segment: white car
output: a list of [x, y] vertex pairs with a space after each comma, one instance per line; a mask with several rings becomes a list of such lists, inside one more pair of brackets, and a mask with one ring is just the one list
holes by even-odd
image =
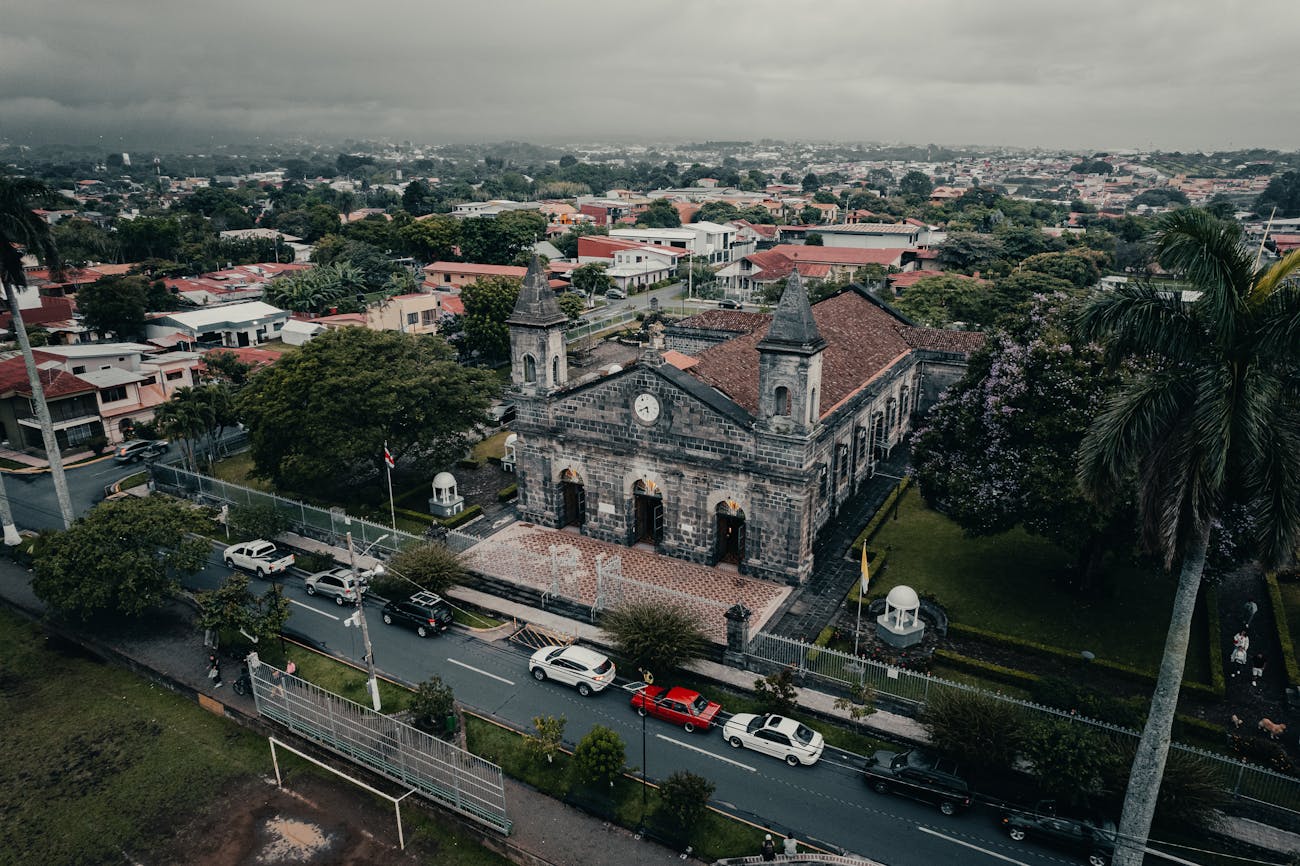
[[550, 679], [575, 687], [583, 697], [605, 690], [614, 680], [616, 671], [613, 663], [604, 655], [576, 645], [545, 647], [536, 651], [530, 658], [529, 669], [534, 678], [541, 682]]
[[793, 719], [771, 714], [765, 715], [743, 713], [732, 716], [723, 726], [723, 736], [734, 749], [744, 747], [783, 759], [789, 766], [812, 765], [818, 761], [824, 749], [824, 740], [822, 735]]
[[264, 578], [268, 575], [281, 573], [294, 564], [295, 558], [292, 553], [285, 553], [277, 548], [275, 544], [269, 541], [259, 539], [229, 546], [223, 552], [223, 562], [227, 568], [238, 568], [256, 573], [259, 578]]
[[341, 567], [309, 575], [305, 580], [306, 594], [314, 596], [319, 594], [333, 597], [336, 604], [341, 606], [346, 603], [355, 604], [359, 594], [363, 594], [366, 590], [365, 584], [354, 577], [350, 569]]

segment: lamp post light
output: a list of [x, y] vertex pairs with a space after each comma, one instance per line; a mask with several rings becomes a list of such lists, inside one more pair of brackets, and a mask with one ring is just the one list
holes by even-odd
[[[373, 708], [377, 712], [381, 711], [381, 702], [377, 681], [373, 652], [364, 611], [364, 596], [356, 566], [356, 555], [353, 543], [352, 533], [349, 531], [346, 535], [350, 561], [350, 571], [357, 593], [355, 620], [361, 629], [368, 675], [367, 687], [371, 695]], [[363, 556], [380, 541], [388, 536], [385, 534], [376, 539], [361, 552]]]

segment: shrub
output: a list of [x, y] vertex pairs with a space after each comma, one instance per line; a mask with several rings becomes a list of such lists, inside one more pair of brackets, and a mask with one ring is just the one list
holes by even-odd
[[1046, 793], [1077, 806], [1085, 805], [1100, 794], [1114, 758], [1114, 751], [1108, 738], [1086, 723], [1053, 718], [1030, 725], [1023, 735], [1021, 754], [1032, 766], [1031, 772]]
[[151, 422], [138, 422], [132, 427], [130, 435], [134, 438], [154, 440], [162, 438], [161, 434], [157, 427]]
[[851, 547], [851, 554], [856, 559], [860, 559], [863, 546], [871, 540], [879, 530], [887, 516], [911, 483], [911, 476], [907, 476], [897, 484], [856, 539]]
[[272, 539], [289, 529], [292, 524], [288, 516], [281, 510], [270, 504], [255, 504], [232, 507], [228, 519], [231, 530], [240, 535], [266, 539]]
[[548, 763], [552, 763], [555, 755], [560, 752], [563, 738], [563, 734], [567, 721], [566, 717], [543, 716], [533, 717], [533, 724], [536, 731], [536, 735], [525, 735], [526, 748], [535, 759], [545, 758]]
[[1079, 714], [1086, 717], [1138, 730], [1143, 725], [1144, 717], [1142, 710], [1132, 702], [1109, 695], [1063, 677], [1049, 676], [1040, 679], [1031, 689], [1033, 699], [1038, 703]]
[[1233, 754], [1246, 761], [1283, 773], [1289, 774], [1294, 771], [1294, 765], [1285, 749], [1277, 742], [1252, 736], [1241, 736], [1233, 734], [1229, 736], [1229, 745]]
[[338, 563], [330, 554], [311, 552], [295, 554], [295, 565], [307, 572], [314, 573], [334, 568]]
[[448, 518], [438, 520], [445, 527], [449, 529], [453, 529], [465, 524], [479, 516], [483, 513], [482, 506], [475, 504], [467, 507], [460, 513]]
[[697, 618], [691, 613], [655, 602], [635, 601], [624, 605], [608, 613], [601, 624], [617, 651], [628, 659], [635, 669], [647, 670], [657, 674], [665, 674], [701, 657], [707, 645]]
[[372, 577], [371, 590], [389, 598], [404, 598], [419, 588], [443, 594], [448, 587], [464, 579], [465, 571], [460, 556], [439, 542], [425, 542], [401, 550], [392, 557], [385, 569], [386, 573]]
[[[1203, 757], [1178, 749], [1170, 749], [1158, 795], [1154, 820], [1157, 826], [1168, 829], [1203, 830], [1216, 824], [1219, 811], [1231, 801], [1231, 796], [1219, 781], [1220, 776]], [[1111, 764], [1107, 786], [1108, 792], [1112, 792], [1113, 810], [1117, 812], [1122, 804], [1134, 755], [1134, 746], [1130, 743], [1121, 746]], [[1270, 744], [1282, 751], [1275, 742]]]
[[703, 777], [688, 771], [677, 771], [670, 775], [660, 787], [660, 803], [658, 808], [671, 822], [680, 825], [687, 835], [696, 827], [706, 811], [708, 802], [716, 787], [713, 783]]
[[755, 697], [763, 711], [784, 715], [792, 713], [797, 706], [798, 692], [793, 683], [793, 672], [789, 667], [763, 678], [755, 680], [754, 685]]
[[612, 730], [602, 725], [595, 725], [576, 747], [572, 764], [574, 774], [579, 783], [594, 786], [612, 786], [614, 782], [623, 771], [625, 764], [625, 746], [621, 738]]
[[943, 689], [931, 696], [922, 713], [922, 721], [936, 747], [962, 764], [973, 769], [997, 769], [1012, 766], [1017, 756], [1026, 716], [1018, 705], [986, 694], [958, 689]]
[[512, 484], [498, 491], [497, 496], [498, 500], [502, 502], [508, 501], [516, 497], [518, 492], [517, 484]]
[[428, 680], [420, 684], [412, 698], [409, 707], [412, 714], [412, 724], [419, 729], [431, 733], [441, 731], [446, 717], [453, 714], [455, 707], [453, 690], [436, 675], [432, 675]]
[[1300, 666], [1297, 661], [1286, 612], [1276, 574], [1269, 573], [1265, 575], [1267, 589], [1277, 631], [1276, 635], [1283, 659], [1283, 663], [1288, 685], [1300, 685]]
[[83, 443], [90, 451], [96, 455], [101, 454], [108, 445], [108, 438], [102, 434], [97, 434], [87, 438]]

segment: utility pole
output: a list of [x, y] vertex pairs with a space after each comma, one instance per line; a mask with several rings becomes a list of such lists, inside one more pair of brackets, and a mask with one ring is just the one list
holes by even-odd
[[351, 531], [346, 534], [350, 563], [350, 570], [357, 596], [356, 606], [357, 610], [355, 616], [362, 632], [368, 675], [367, 686], [372, 698], [373, 709], [377, 712], [381, 711], [381, 704], [373, 656], [373, 651], [364, 612], [364, 597], [356, 567], [356, 560]]

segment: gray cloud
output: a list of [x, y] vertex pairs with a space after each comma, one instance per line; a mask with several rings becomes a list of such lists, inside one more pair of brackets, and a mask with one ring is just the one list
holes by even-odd
[[645, 8], [598, 0], [372, 0], [362, 3], [327, 0], [44, 0], [7, 9], [0, 41], [0, 112], [6, 137], [94, 137], [162, 147], [166, 140], [292, 135], [385, 136], [423, 140], [536, 139], [802, 138], [1085, 147], [1213, 148], [1254, 145], [1293, 149], [1300, 143], [1300, 113], [1287, 104], [1300, 6], [1293, 1], [1099, 0], [1085, 4], [927, 0], [891, 5], [848, 0], [794, 3], [771, 0], [661, 0]]

